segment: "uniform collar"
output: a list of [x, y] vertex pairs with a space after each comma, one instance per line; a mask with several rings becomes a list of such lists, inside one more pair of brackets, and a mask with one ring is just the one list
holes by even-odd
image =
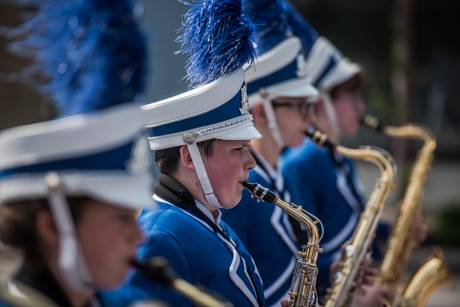
[[26, 260], [20, 269], [14, 277], [13, 280], [21, 283], [27, 286], [32, 288], [42, 294], [46, 296], [59, 306], [71, 306], [71, 304], [64, 292], [53, 276], [46, 267], [41, 261], [36, 261], [32, 262]]
[[207, 217], [211, 220], [215, 222], [216, 225], [219, 225], [221, 220], [221, 216], [222, 214], [220, 210], [217, 210], [218, 213], [216, 218], [214, 216], [210, 210], [205, 206], [196, 200], [195, 201], [196, 207]]
[[155, 194], [165, 201], [188, 212], [201, 219], [206, 221], [206, 223], [211, 223], [214, 225], [208, 225], [212, 228], [220, 228], [221, 213], [218, 209], [218, 215], [216, 220], [208, 208], [196, 200], [194, 198], [184, 185], [183, 185], [174, 178], [166, 174], [161, 174], [157, 184], [155, 187]]
[[255, 171], [258, 171], [263, 177], [267, 177], [271, 183], [276, 189], [280, 193], [284, 188], [284, 181], [281, 172], [280, 168], [274, 169], [266, 159], [261, 155], [257, 152], [253, 150], [250, 150], [256, 162], [256, 166]]

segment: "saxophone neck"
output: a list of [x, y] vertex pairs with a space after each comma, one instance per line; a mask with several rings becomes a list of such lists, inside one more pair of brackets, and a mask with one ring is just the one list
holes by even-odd
[[380, 148], [369, 146], [361, 147], [357, 149], [348, 148], [334, 143], [328, 139], [327, 135], [318, 130], [310, 127], [305, 133], [310, 139], [318, 145], [324, 147], [332, 152], [337, 152], [351, 159], [365, 161], [377, 165], [382, 173], [382, 178], [387, 178], [388, 180], [392, 180], [396, 171], [396, 165], [390, 154], [384, 150]]
[[420, 140], [424, 143], [424, 147], [429, 147], [433, 152], [436, 147], [436, 140], [434, 136], [431, 131], [427, 128], [420, 125], [411, 123], [399, 126], [384, 125], [379, 119], [370, 115], [366, 115], [360, 119], [360, 124], [364, 127], [377, 132], [386, 134], [388, 136], [397, 138], [410, 139]]
[[233, 304], [221, 300], [206, 292], [200, 289], [188, 282], [178, 277], [176, 273], [171, 269], [166, 259], [159, 257], [155, 257], [146, 262], [142, 262], [134, 259], [131, 261], [131, 265], [151, 280], [163, 286], [174, 289], [174, 290], [182, 295], [198, 306], [207, 307], [229, 307]]
[[296, 220], [305, 227], [308, 233], [308, 239], [307, 246], [319, 246], [319, 242], [321, 238], [321, 233], [317, 226], [322, 226], [320, 220], [316, 217], [304, 210], [301, 206], [285, 201], [274, 194], [273, 192], [259, 184], [246, 182], [242, 184], [251, 194], [259, 200], [272, 203], [279, 207], [284, 211], [290, 216]]

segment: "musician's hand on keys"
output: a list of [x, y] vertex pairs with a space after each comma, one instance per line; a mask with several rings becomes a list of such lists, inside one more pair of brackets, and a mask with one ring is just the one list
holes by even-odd
[[367, 285], [363, 285], [360, 287], [360, 291], [357, 291], [354, 296], [351, 306], [353, 307], [382, 306], [386, 303], [391, 301], [394, 296], [394, 292], [388, 287], [374, 283], [374, 284], [369, 286]]
[[427, 237], [428, 227], [426, 223], [423, 218], [422, 214], [420, 210], [417, 210], [417, 211], [414, 217], [412, 228], [412, 239], [414, 242], [416, 246], [425, 241]]

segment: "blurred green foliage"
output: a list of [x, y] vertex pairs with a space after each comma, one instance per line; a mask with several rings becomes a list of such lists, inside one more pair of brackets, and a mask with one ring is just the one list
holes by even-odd
[[443, 209], [433, 217], [434, 221], [434, 224], [430, 231], [430, 237], [436, 244], [440, 244], [460, 246], [460, 199], [441, 206], [446, 209]]

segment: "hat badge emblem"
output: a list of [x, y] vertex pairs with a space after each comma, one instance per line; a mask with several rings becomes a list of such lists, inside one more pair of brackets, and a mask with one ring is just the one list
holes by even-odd
[[297, 57], [297, 70], [296, 72], [297, 76], [301, 78], [307, 76], [307, 70], [305, 58], [303, 54], [299, 54]]
[[248, 114], [250, 108], [247, 93], [247, 86], [245, 82], [244, 82], [241, 88], [241, 106], [239, 109], [242, 115], [244, 114]]

